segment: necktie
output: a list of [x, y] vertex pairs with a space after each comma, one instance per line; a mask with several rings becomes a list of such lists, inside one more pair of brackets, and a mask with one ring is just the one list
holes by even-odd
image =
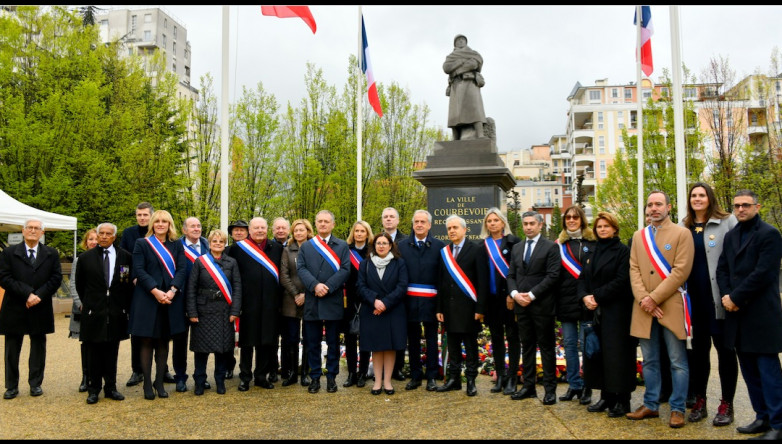
[[453, 251], [453, 255], [454, 259], [456, 259], [458, 255], [460, 248], [459, 246], [455, 245], [454, 244]]
[[529, 261], [531, 254], [532, 245], [534, 241], [531, 239], [527, 241], [527, 245], [524, 258], [524, 262], [526, 265]]
[[29, 250], [28, 248], [29, 254], [29, 259], [31, 264], [34, 264], [36, 259], [35, 256], [35, 250], [31, 248]]
[[418, 242], [417, 240], [418, 248], [421, 249], [422, 249], [424, 245], [424, 242], [419, 240]]
[[196, 243], [198, 244], [192, 244], [191, 246], [199, 255], [200, 253], [200, 243]]
[[106, 281], [107, 288], [110, 287], [110, 268], [109, 251], [108, 249], [104, 249], [103, 268], [105, 281]]

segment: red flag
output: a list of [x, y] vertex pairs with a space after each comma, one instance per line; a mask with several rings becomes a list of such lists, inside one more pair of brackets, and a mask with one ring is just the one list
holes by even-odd
[[315, 34], [317, 26], [308, 6], [261, 6], [262, 14], [266, 16], [275, 16], [281, 18], [285, 18], [298, 17], [305, 21], [305, 22], [311, 29], [314, 35]]
[[[642, 70], [647, 77], [651, 75], [653, 71], [653, 64], [651, 42], [651, 37], [654, 32], [652, 22], [650, 6], [642, 6], [641, 11], [642, 18], [641, 25], [641, 66]], [[637, 17], [634, 17], [634, 24], [637, 24]]]
[[372, 68], [371, 61], [369, 54], [368, 44], [364, 24], [363, 14], [361, 18], [362, 20], [362, 42], [363, 54], [361, 67], [367, 78], [368, 90], [368, 101], [380, 118], [383, 114], [379, 98]]

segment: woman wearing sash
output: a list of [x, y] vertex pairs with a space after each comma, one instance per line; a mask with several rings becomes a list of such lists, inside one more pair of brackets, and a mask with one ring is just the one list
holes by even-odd
[[241, 281], [236, 260], [223, 254], [229, 236], [223, 231], [218, 229], [211, 232], [208, 237], [210, 252], [201, 256], [194, 262], [187, 288], [186, 312], [191, 324], [190, 350], [194, 352], [194, 364], [195, 396], [204, 394], [206, 375], [206, 367], [209, 354], [215, 353], [214, 374], [217, 394], [226, 394], [225, 381], [227, 357], [232, 354], [235, 344], [235, 323], [241, 312]]
[[589, 228], [586, 215], [583, 209], [576, 204], [566, 209], [562, 216], [562, 223], [563, 229], [559, 236], [557, 241], [561, 259], [561, 264], [559, 284], [556, 295], [556, 319], [561, 322], [563, 347], [565, 353], [568, 388], [565, 394], [559, 397], [559, 401], [570, 401], [576, 396], [582, 405], [588, 405], [591, 401], [591, 390], [584, 388], [581, 376], [578, 344], [581, 320], [591, 320], [592, 314], [586, 311], [580, 298], [577, 293], [577, 281], [584, 263], [590, 258], [594, 250], [596, 239], [593, 231]]
[[622, 243], [619, 237], [619, 227], [615, 215], [605, 212], [599, 212], [593, 224], [593, 229], [598, 239], [593, 255], [585, 261], [580, 278], [577, 283], [579, 296], [589, 311], [595, 315], [595, 331], [599, 339], [600, 351], [589, 359], [584, 355], [583, 363], [584, 381], [588, 389], [601, 389], [601, 399], [588, 410], [595, 413], [608, 409], [608, 417], [624, 417], [630, 410], [630, 397], [637, 384], [636, 377], [636, 357], [637, 339], [630, 335], [630, 325], [634, 300], [629, 278], [630, 249]]
[[371, 243], [372, 248], [368, 259], [361, 262], [358, 274], [357, 290], [361, 299], [360, 316], [360, 346], [362, 351], [372, 352], [375, 374], [375, 382], [371, 391], [372, 395], [380, 395], [383, 388], [388, 396], [395, 393], [391, 380], [397, 351], [405, 348], [407, 340], [406, 308], [404, 302], [407, 290], [408, 276], [406, 265], [390, 235], [384, 232], [374, 237]]
[[706, 391], [709, 378], [711, 344], [713, 340], [717, 353], [722, 398], [713, 422], [713, 426], [724, 426], [733, 423], [733, 399], [736, 390], [738, 374], [738, 365], [735, 351], [725, 347], [724, 332], [725, 313], [716, 279], [717, 263], [723, 248], [723, 239], [726, 233], [738, 223], [735, 216], [724, 211], [720, 207], [712, 189], [707, 183], [697, 182], [690, 189], [686, 216], [680, 224], [691, 230], [695, 248], [695, 256], [692, 270], [687, 281], [687, 291], [690, 296], [692, 327], [692, 348], [689, 352], [690, 390], [695, 397], [695, 403], [688, 417], [689, 422], [698, 422], [707, 416], [706, 403]]
[[[296, 383], [298, 379], [299, 345], [301, 341], [302, 320], [306, 289], [298, 275], [296, 267], [300, 246], [314, 236], [314, 229], [307, 219], [296, 219], [291, 225], [292, 238], [284, 249], [281, 262], [280, 282], [284, 290], [281, 307], [281, 312], [283, 321], [282, 330], [282, 353], [287, 353], [290, 358], [281, 360], [283, 364], [290, 362], [291, 368], [282, 368], [283, 381], [281, 386], [288, 386]], [[301, 356], [301, 386], [308, 386], [311, 382], [308, 375], [307, 350], [302, 347]]]
[[133, 275], [137, 279], [131, 303], [129, 322], [129, 333], [139, 338], [141, 364], [144, 375], [144, 398], [150, 400], [156, 399], [151, 378], [151, 370], [153, 349], [155, 353], [156, 373], [154, 388], [160, 398], [169, 397], [163, 386], [169, 347], [168, 342], [172, 336], [185, 331], [184, 301], [180, 291], [186, 284], [186, 275], [187, 259], [183, 251], [183, 245], [178, 239], [177, 231], [170, 213], [164, 210], [158, 210], [153, 213], [149, 224], [153, 229], [148, 232], [147, 236], [136, 241], [133, 252]]
[[348, 376], [343, 386], [348, 387], [355, 385], [360, 388], [365, 386], [367, 377], [370, 355], [369, 351], [358, 352], [358, 335], [349, 333], [349, 322], [357, 313], [361, 300], [357, 290], [358, 270], [360, 265], [369, 255], [368, 244], [372, 241], [373, 233], [370, 225], [364, 221], [357, 221], [352, 225], [347, 241], [350, 251], [351, 268], [350, 275], [345, 285], [346, 294], [344, 315], [341, 325], [341, 330], [344, 334], [345, 350]]
[[[495, 386], [489, 391], [493, 393], [503, 392], [506, 396], [516, 392], [521, 348], [518, 327], [513, 310], [514, 302], [509, 296], [506, 279], [511, 258], [512, 247], [521, 240], [512, 233], [507, 219], [498, 208], [492, 207], [487, 212], [482, 225], [480, 247], [486, 251], [488, 257], [489, 277], [489, 292], [485, 320], [490, 330], [492, 349], [497, 378]], [[508, 343], [508, 370], [505, 369], [506, 339]]]

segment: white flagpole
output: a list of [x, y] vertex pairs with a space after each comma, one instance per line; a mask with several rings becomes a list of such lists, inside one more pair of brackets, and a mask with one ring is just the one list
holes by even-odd
[[362, 133], [363, 121], [363, 113], [362, 109], [363, 95], [363, 80], [361, 68], [364, 56], [363, 51], [362, 29], [363, 21], [361, 5], [358, 6], [358, 57], [359, 75], [356, 100], [357, 106], [357, 136], [357, 190], [356, 188], [357, 195], [356, 199], [357, 205], [357, 220], [362, 220], [362, 209], [363, 205], [362, 198], [362, 168], [363, 164], [362, 147], [363, 137]]
[[636, 5], [637, 40], [636, 50], [637, 56], [637, 140], [638, 144], [637, 148], [637, 187], [638, 229], [645, 227], [645, 209], [644, 182], [644, 167], [643, 144], [643, 105], [641, 67], [641, 35], [642, 9], [641, 5]]
[[223, 231], [227, 231], [228, 221], [229, 173], [228, 175], [229, 155], [229, 107], [228, 103], [229, 89], [229, 19], [230, 13], [228, 5], [223, 5], [222, 14], [222, 86], [221, 109], [221, 199], [220, 226]]
[[679, 6], [673, 4], [670, 8], [671, 37], [672, 53], [672, 68], [675, 144], [675, 157], [677, 200], [677, 215], [679, 222], [687, 215], [687, 206], [686, 159], [684, 135], [682, 81], [681, 74], [682, 70], [680, 33]]

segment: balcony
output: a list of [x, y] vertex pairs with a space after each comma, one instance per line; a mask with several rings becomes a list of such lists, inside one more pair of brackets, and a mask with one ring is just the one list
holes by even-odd
[[768, 105], [768, 103], [765, 99], [761, 99], [759, 100], [748, 100], [747, 103], [747, 108], [750, 109], [766, 109]]
[[753, 125], [748, 126], [747, 130], [747, 134], [751, 136], [753, 135], [762, 134], [767, 134], [767, 127], [755, 124]]

